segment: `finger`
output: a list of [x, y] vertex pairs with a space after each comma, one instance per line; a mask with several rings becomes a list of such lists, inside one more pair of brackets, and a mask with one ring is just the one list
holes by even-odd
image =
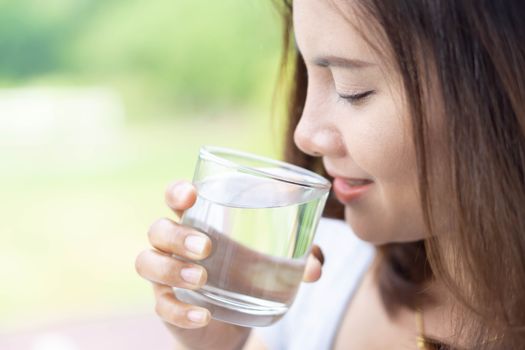
[[195, 203], [196, 199], [196, 190], [194, 186], [188, 181], [184, 180], [180, 180], [172, 183], [166, 188], [165, 195], [165, 201], [168, 206], [180, 217], [181, 217], [184, 211], [189, 208]]
[[321, 264], [322, 265], [323, 265], [325, 260], [324, 255], [321, 249], [318, 245], [313, 245], [311, 252], [319, 261]]
[[152, 246], [161, 251], [166, 253], [173, 254], [193, 260], [198, 260], [206, 258], [211, 253], [211, 241], [207, 235], [192, 228], [180, 225], [167, 218], [163, 218], [156, 221], [150, 228], [148, 232], [148, 238]]
[[305, 271], [303, 277], [303, 281], [306, 282], [315, 282], [321, 277], [322, 267], [321, 261], [312, 254], [310, 254], [307, 260]]
[[203, 267], [192, 263], [183, 262], [161, 252], [154, 250], [145, 250], [139, 254], [136, 260], [135, 265], [138, 274], [149, 281], [171, 286], [189, 289], [197, 289], [203, 286], [207, 279], [207, 272]]
[[159, 317], [165, 321], [177, 327], [189, 329], [199, 328], [207, 325], [211, 319], [210, 313], [207, 309], [184, 303], [176, 299], [176, 298], [171, 287], [164, 285], [153, 283], [153, 285], [156, 301], [157, 299], [155, 310]]

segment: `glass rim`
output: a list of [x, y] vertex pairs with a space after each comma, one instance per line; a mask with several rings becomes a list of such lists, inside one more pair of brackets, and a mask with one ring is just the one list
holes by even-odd
[[[328, 190], [332, 187], [330, 181], [322, 176], [310, 170], [279, 160], [273, 159], [243, 151], [238, 150], [225, 147], [205, 145], [200, 147], [199, 156], [202, 159], [211, 160], [229, 168], [236, 169], [249, 174], [261, 176], [279, 181], [316, 189], [324, 189]], [[268, 172], [245, 165], [239, 164], [219, 156], [214, 153], [224, 153], [229, 155], [241, 157], [279, 166], [280, 167], [290, 171], [308, 176], [319, 181], [319, 182], [304, 180], [293, 179]]]

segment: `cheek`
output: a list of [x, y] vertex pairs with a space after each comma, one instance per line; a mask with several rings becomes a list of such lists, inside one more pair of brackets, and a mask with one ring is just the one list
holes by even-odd
[[349, 116], [342, 131], [345, 143], [351, 158], [360, 168], [376, 181], [382, 184], [394, 184], [406, 181], [415, 170], [415, 156], [413, 151], [407, 119], [403, 117], [403, 112], [397, 108], [391, 99], [387, 98], [379, 99], [368, 106], [364, 105], [360, 109], [356, 108], [353, 112], [347, 112]]
[[417, 187], [417, 172], [415, 156], [408, 119], [404, 117], [403, 111], [399, 110], [393, 102], [385, 99], [385, 101], [377, 101], [372, 105], [363, 107], [360, 112], [354, 111], [343, 132], [349, 155], [354, 163], [374, 180], [374, 188], [360, 203], [346, 208], [346, 219], [362, 239], [378, 244], [390, 242], [398, 242], [422, 239], [424, 235], [423, 223]]

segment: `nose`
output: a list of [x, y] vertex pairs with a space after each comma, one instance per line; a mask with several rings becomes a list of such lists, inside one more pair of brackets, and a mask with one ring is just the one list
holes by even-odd
[[341, 134], [336, 125], [332, 124], [329, 118], [323, 117], [322, 111], [318, 109], [312, 109], [307, 101], [300, 120], [295, 129], [294, 134], [294, 142], [301, 151], [309, 155], [316, 157], [326, 156], [335, 157], [342, 157], [345, 153], [344, 143]]

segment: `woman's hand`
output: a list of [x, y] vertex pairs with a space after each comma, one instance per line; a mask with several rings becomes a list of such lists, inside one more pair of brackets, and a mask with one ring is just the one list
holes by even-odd
[[[207, 309], [197, 306], [187, 304], [177, 300], [173, 292], [172, 287], [191, 289], [198, 289], [206, 283], [207, 277], [207, 272], [198, 262], [208, 256], [211, 251], [211, 241], [206, 234], [166, 218], [155, 221], [148, 231], [148, 238], [153, 248], [141, 252], [136, 259], [136, 271], [144, 278], [152, 282], [156, 301], [156, 312], [180, 342], [194, 348], [204, 348], [208, 346], [215, 348], [238, 348], [244, 343], [249, 334], [250, 329], [212, 320], [210, 313]], [[185, 210], [193, 206], [196, 200], [196, 190], [190, 182], [184, 181], [178, 181], [168, 186], [165, 195], [166, 203], [176, 214], [180, 218]], [[319, 279], [321, 274], [321, 267], [324, 259], [320, 247], [314, 246], [308, 260], [303, 279], [306, 282], [313, 282]], [[177, 259], [173, 254], [192, 261], [191, 263]]]

